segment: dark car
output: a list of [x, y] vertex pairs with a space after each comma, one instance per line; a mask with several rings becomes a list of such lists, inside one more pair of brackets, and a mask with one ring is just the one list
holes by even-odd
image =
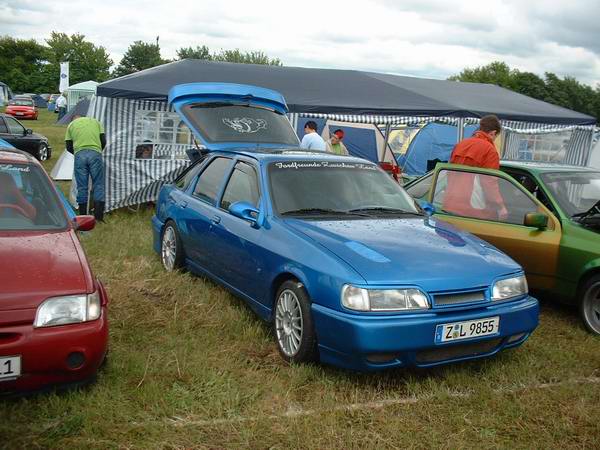
[[47, 137], [33, 132], [32, 130], [25, 127], [16, 119], [6, 114], [0, 114], [0, 137], [15, 147], [35, 156], [38, 160], [43, 161], [51, 158], [51, 149]]

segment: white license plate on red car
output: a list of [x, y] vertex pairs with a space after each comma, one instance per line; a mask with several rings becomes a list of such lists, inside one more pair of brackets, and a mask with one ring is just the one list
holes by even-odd
[[0, 381], [17, 378], [21, 375], [21, 356], [12, 356], [10, 357], [0, 357]]
[[477, 337], [486, 336], [490, 336], [499, 334], [499, 326], [500, 320], [499, 316], [489, 318], [467, 321], [457, 322], [437, 325], [435, 335], [435, 343], [442, 343], [451, 341], [455, 341]]
[[21, 116], [25, 114], [22, 112], [16, 112], [16, 116], [17, 115]]

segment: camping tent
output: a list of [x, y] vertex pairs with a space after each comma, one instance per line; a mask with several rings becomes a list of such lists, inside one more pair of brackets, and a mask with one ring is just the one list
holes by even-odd
[[3, 106], [7, 104], [9, 99], [12, 97], [12, 93], [9, 87], [4, 83], [0, 82], [0, 106]]
[[57, 124], [62, 125], [68, 125], [72, 120], [75, 115], [83, 116], [87, 115], [90, 103], [90, 99], [84, 98], [77, 103], [77, 105], [65, 114], [61, 119], [57, 121]]
[[[527, 97], [493, 85], [419, 79], [348, 70], [316, 69], [189, 60], [180, 60], [98, 84], [97, 95], [90, 105], [90, 114], [104, 123], [107, 139], [106, 160], [106, 206], [107, 210], [154, 200], [163, 182], [173, 180], [189, 162], [185, 151], [194, 144], [190, 132], [166, 101], [169, 89], [176, 84], [195, 82], [227, 82], [256, 85], [276, 90], [283, 94], [289, 107], [291, 124], [297, 128], [298, 122], [307, 118], [385, 126], [387, 133], [392, 125], [440, 121], [457, 125], [460, 133], [466, 123], [477, 124], [480, 117], [491, 112], [498, 114], [507, 130], [530, 130], [581, 129], [584, 133], [589, 132], [595, 122], [594, 118]], [[149, 142], [154, 146], [152, 159], [139, 158], [136, 150]], [[590, 151], [583, 144], [575, 149], [583, 153]]]
[[[421, 128], [411, 142], [406, 153], [398, 158], [398, 163], [402, 170], [403, 174], [411, 176], [421, 175], [427, 172], [428, 165], [428, 161], [433, 161], [437, 159], [441, 161], [448, 161], [453, 148], [456, 143], [457, 127], [453, 125], [442, 124], [432, 122]], [[469, 125], [465, 128], [464, 137], [470, 137], [478, 127], [473, 125]]]
[[383, 162], [392, 162], [394, 158], [391, 148], [386, 142], [383, 134], [379, 128], [372, 124], [364, 124], [343, 122], [331, 120], [315, 119], [302, 119], [297, 121], [296, 132], [299, 136], [303, 136], [305, 123], [310, 120], [317, 122], [317, 130], [326, 142], [335, 130], [340, 129], [344, 131], [344, 136], [343, 143], [347, 148], [350, 155], [366, 159], [376, 163]]
[[67, 99], [67, 111], [69, 111], [75, 107], [81, 100], [86, 99], [91, 99], [96, 93], [96, 89], [99, 83], [92, 81], [86, 81], [70, 86], [65, 91]]

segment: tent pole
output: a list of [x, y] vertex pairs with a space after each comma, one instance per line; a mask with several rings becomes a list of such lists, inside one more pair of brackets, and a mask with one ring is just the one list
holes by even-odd
[[458, 120], [457, 127], [457, 143], [464, 139], [464, 120], [463, 118], [459, 118]]
[[382, 155], [383, 158], [382, 161], [385, 161], [385, 155], [387, 151], [388, 144], [391, 131], [391, 125], [392, 124], [388, 123], [385, 128], [384, 144]]

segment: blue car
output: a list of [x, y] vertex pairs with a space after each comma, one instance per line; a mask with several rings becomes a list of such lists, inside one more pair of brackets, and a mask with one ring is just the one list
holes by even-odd
[[523, 343], [538, 324], [538, 301], [529, 296], [523, 269], [505, 254], [478, 238], [425, 214], [402, 188], [376, 165], [362, 159], [298, 149], [298, 139], [285, 115], [287, 108], [284, 98], [275, 91], [244, 85], [197, 83], [172, 87], [168, 99], [207, 150], [176, 181], [161, 188], [153, 220], [154, 247], [167, 271], [184, 268], [214, 280], [244, 300], [263, 319], [272, 323], [279, 352], [287, 362], [304, 362], [316, 360], [355, 370], [376, 370], [393, 367], [430, 366], [488, 356]]

